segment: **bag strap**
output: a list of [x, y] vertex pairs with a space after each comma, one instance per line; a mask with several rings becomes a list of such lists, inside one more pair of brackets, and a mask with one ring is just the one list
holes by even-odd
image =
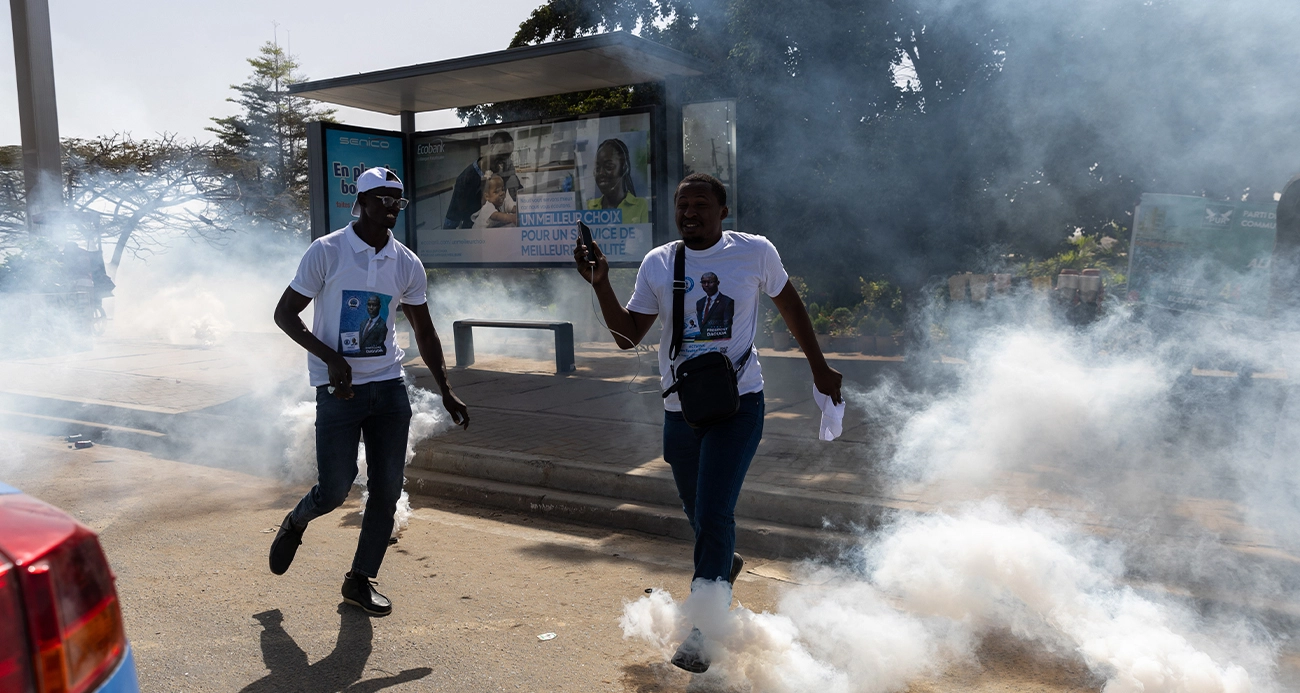
[[673, 295], [673, 307], [671, 317], [673, 333], [669, 352], [670, 364], [676, 359], [681, 350], [684, 337], [684, 329], [682, 317], [684, 316], [684, 302], [686, 293], [685, 270], [685, 246], [683, 241], [678, 241], [675, 256], [674, 266]]

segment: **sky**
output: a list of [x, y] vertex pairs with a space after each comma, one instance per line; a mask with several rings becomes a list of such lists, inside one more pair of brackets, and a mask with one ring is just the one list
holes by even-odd
[[[294, 53], [308, 79], [321, 79], [506, 49], [519, 24], [544, 0], [497, 0], [489, 5], [447, 2], [399, 3], [403, 10], [369, 11], [361, 4], [339, 0], [186, 0], [182, 2], [155, 0], [49, 0], [60, 135], [85, 138], [124, 132], [141, 139], [165, 132], [211, 140], [210, 117], [232, 115], [238, 108], [225, 100], [233, 94], [230, 85], [244, 82], [252, 71], [247, 62], [265, 42], [276, 39]], [[9, 3], [0, 5], [0, 145], [20, 143], [20, 135]], [[345, 123], [398, 130], [398, 117], [340, 107], [337, 118]], [[459, 126], [453, 111], [417, 115], [419, 130]]]

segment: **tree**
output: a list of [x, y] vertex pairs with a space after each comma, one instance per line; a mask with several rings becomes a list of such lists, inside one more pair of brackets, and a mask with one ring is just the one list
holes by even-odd
[[232, 229], [231, 221], [222, 218], [223, 197], [230, 179], [213, 166], [213, 145], [165, 134], [155, 139], [136, 140], [128, 135], [112, 135], [89, 140], [69, 139], [64, 141], [65, 192], [71, 226], [78, 227], [83, 235], [101, 237], [114, 245], [107, 272], [113, 276], [126, 251], [138, 256], [155, 252], [174, 237], [185, 235], [217, 244], [224, 243]]
[[240, 105], [241, 113], [213, 120], [217, 125], [207, 128], [217, 136], [219, 144], [214, 150], [214, 166], [229, 177], [224, 196], [245, 216], [249, 225], [279, 233], [302, 234], [307, 230], [309, 201], [306, 128], [309, 121], [333, 121], [333, 110], [321, 107], [306, 99], [289, 95], [286, 88], [307, 79], [298, 72], [298, 62], [275, 43], [269, 42], [261, 47], [259, 56], [248, 61], [253, 70], [248, 81], [231, 87], [239, 94], [227, 100]]
[[[854, 300], [856, 277], [887, 273], [910, 291], [953, 270], [968, 269], [1005, 255], [1049, 256], [1078, 228], [1091, 237], [1125, 225], [1141, 191], [1153, 191], [1239, 198], [1245, 193], [1269, 199], [1300, 158], [1297, 120], [1286, 115], [1300, 107], [1300, 86], [1293, 70], [1300, 44], [1289, 40], [1274, 3], [1244, 0], [1227, 13], [1171, 0], [1020, 4], [964, 0], [807, 0], [796, 7], [776, 0], [550, 0], [522, 23], [512, 45], [525, 45], [623, 29], [693, 55], [712, 69], [687, 85], [686, 99], [738, 97], [741, 225], [779, 241], [791, 269], [833, 283], [834, 302]], [[483, 119], [512, 116], [530, 106], [547, 115], [581, 105], [572, 96], [478, 108], [462, 114]], [[1249, 47], [1235, 37], [1252, 36]]]

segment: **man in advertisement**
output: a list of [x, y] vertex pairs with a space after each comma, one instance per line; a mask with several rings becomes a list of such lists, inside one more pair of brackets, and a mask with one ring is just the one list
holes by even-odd
[[[702, 599], [731, 598], [731, 588], [744, 563], [735, 551], [735, 508], [741, 486], [762, 437], [764, 412], [762, 371], [753, 344], [757, 333], [761, 294], [770, 297], [806, 355], [816, 389], [837, 404], [841, 402], [841, 375], [828, 365], [818, 345], [804, 303], [787, 276], [775, 247], [764, 237], [722, 230], [722, 222], [728, 215], [725, 187], [713, 176], [695, 172], [681, 181], [674, 196], [676, 224], [685, 247], [685, 297], [681, 315], [674, 315], [674, 267], [678, 243], [663, 244], [649, 252], [641, 263], [632, 296], [624, 308], [609, 281], [609, 262], [594, 241], [589, 248], [596, 262], [587, 262], [588, 247], [579, 239], [573, 254], [580, 274], [592, 284], [611, 335], [621, 349], [631, 349], [641, 342], [661, 314], [665, 314], [659, 349], [661, 384], [665, 391], [674, 386], [674, 368], [682, 362], [710, 351], [721, 352], [739, 366], [735, 387], [740, 399], [739, 411], [719, 421], [694, 427], [686, 422], [677, 393], [664, 397], [663, 457], [671, 467], [683, 508], [695, 534], [693, 589]], [[718, 634], [701, 632], [699, 622], [671, 659], [674, 665], [697, 674], [707, 670], [711, 661], [710, 642]], [[701, 323], [698, 334], [683, 343], [677, 360], [671, 362], [672, 320]], [[719, 293], [720, 286], [728, 287], [728, 296]]]
[[[270, 548], [269, 567], [276, 576], [288, 571], [309, 521], [335, 510], [345, 501], [358, 473], [358, 447], [364, 435], [369, 495], [351, 568], [342, 585], [343, 600], [379, 617], [391, 613], [391, 602], [373, 585], [386, 551], [403, 482], [411, 409], [404, 380], [403, 351], [395, 342], [393, 300], [400, 303], [414, 331], [416, 344], [441, 391], [443, 405], [457, 424], [468, 427], [468, 411], [447, 383], [442, 347], [429, 315], [426, 299], [427, 278], [421, 261], [391, 234], [400, 210], [406, 207], [401, 179], [385, 168], [370, 168], [357, 177], [357, 195], [351, 213], [359, 219], [312, 242], [275, 310], [276, 325], [307, 351], [311, 386], [315, 386], [318, 482], [283, 520]], [[299, 314], [315, 300], [313, 327], [308, 331]]]
[[475, 214], [481, 209], [483, 200], [483, 183], [486, 176], [493, 174], [502, 178], [506, 192], [500, 211], [512, 213], [516, 210], [513, 195], [517, 195], [518, 184], [512, 161], [514, 146], [513, 137], [506, 130], [498, 130], [490, 135], [481, 148], [481, 155], [461, 172], [456, 179], [443, 227], [449, 229], [467, 229], [473, 227]]

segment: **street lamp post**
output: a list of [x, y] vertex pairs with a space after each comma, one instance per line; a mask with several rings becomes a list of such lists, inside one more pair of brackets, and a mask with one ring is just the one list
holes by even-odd
[[61, 158], [48, 4], [47, 0], [10, 0], [26, 195], [27, 226], [32, 233], [39, 232], [62, 207], [61, 181], [62, 177]]

